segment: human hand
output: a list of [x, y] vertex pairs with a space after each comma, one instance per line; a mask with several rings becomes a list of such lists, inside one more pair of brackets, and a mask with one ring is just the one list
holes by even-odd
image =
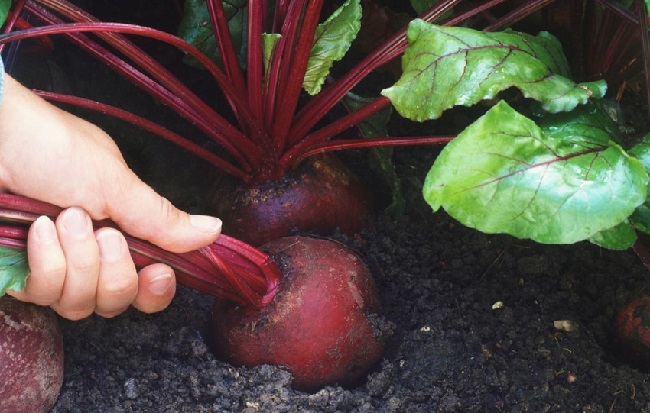
[[42, 200], [66, 208], [54, 222], [45, 216], [40, 218], [29, 228], [27, 248], [30, 271], [25, 290], [7, 292], [20, 300], [50, 306], [62, 316], [71, 319], [81, 319], [93, 313], [106, 317], [113, 317], [132, 305], [145, 313], [160, 311], [170, 303], [176, 288], [173, 270], [165, 264], [154, 264], [141, 269], [138, 276], [123, 234], [114, 228], [102, 228], [93, 232], [92, 220], [112, 219], [123, 231], [172, 252], [187, 252], [212, 243], [220, 233], [221, 221], [213, 217], [185, 214], [144, 183], [128, 168], [119, 150], [110, 137], [95, 126], [44, 101], [5, 74], [5, 91], [0, 107], [0, 189]]

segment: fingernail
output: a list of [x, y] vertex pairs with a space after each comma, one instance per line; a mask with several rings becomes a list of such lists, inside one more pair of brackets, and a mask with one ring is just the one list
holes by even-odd
[[203, 215], [190, 215], [190, 221], [191, 225], [197, 229], [205, 232], [214, 233], [220, 231], [223, 222], [219, 219], [211, 216]]
[[92, 223], [89, 216], [81, 209], [73, 207], [64, 211], [61, 218], [62, 222], [62, 225], [69, 234], [80, 240], [85, 238], [92, 232]]
[[112, 230], [106, 230], [98, 233], [96, 237], [98, 243], [101, 259], [108, 262], [115, 262], [122, 258], [126, 249], [126, 244], [123, 236], [116, 231]]
[[168, 291], [172, 284], [172, 273], [164, 273], [159, 275], [153, 279], [150, 283], [148, 287], [149, 290], [153, 295], [160, 296], [164, 294]]
[[38, 242], [42, 244], [50, 244], [54, 243], [57, 239], [56, 229], [54, 224], [51, 219], [46, 216], [41, 216], [35, 220], [33, 224], [33, 229], [34, 233], [37, 238]]

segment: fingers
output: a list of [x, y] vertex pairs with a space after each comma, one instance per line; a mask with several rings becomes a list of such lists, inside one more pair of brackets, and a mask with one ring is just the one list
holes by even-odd
[[56, 226], [60, 244], [66, 259], [66, 275], [61, 295], [58, 302], [50, 306], [64, 317], [71, 319], [79, 319], [87, 317], [95, 311], [95, 305], [100, 265], [99, 258], [99, 248], [93, 232], [93, 225], [91, 219], [82, 209], [74, 207], [63, 211], [56, 220]]
[[154, 190], [138, 179], [135, 174], [129, 173], [122, 183], [114, 187], [120, 190], [107, 197], [107, 215], [114, 221], [126, 232], [139, 238], [147, 240], [160, 247], [169, 251], [178, 253], [191, 251], [212, 243], [220, 233], [222, 223], [218, 218], [202, 215], [190, 215], [174, 207], [171, 202], [157, 194]]
[[8, 293], [21, 300], [50, 306], [63, 317], [74, 320], [83, 318], [95, 313], [104, 317], [112, 317], [121, 313], [131, 305], [148, 313], [159, 312], [169, 305], [175, 292], [176, 284], [172, 269], [166, 265], [154, 264], [143, 269], [139, 278], [124, 235], [114, 228], [104, 228], [94, 231], [88, 214], [78, 208], [69, 208], [61, 213], [54, 224], [48, 217], [39, 217], [29, 229], [27, 248], [30, 273], [24, 291]]
[[173, 271], [171, 268], [163, 264], [153, 264], [142, 269], [139, 275], [139, 282], [138, 295], [133, 303], [134, 308], [146, 313], [152, 313], [161, 311], [167, 307], [171, 302], [176, 290], [176, 282]]
[[65, 278], [66, 268], [65, 256], [59, 242], [55, 224], [47, 217], [41, 215], [31, 226], [28, 233], [27, 255], [30, 274], [27, 279], [25, 288], [21, 292], [8, 291], [9, 294], [23, 301], [32, 302], [39, 305], [51, 305], [58, 301], [62, 291]]
[[96, 239], [99, 247], [100, 265], [96, 296], [95, 313], [104, 317], [113, 317], [125, 311], [135, 299], [138, 293], [138, 278], [135, 266], [131, 258], [125, 238], [120, 232], [112, 228], [104, 228], [96, 231]]

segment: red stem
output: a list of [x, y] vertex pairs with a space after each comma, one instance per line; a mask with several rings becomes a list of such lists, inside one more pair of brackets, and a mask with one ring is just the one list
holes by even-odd
[[263, 119], [264, 102], [263, 93], [263, 66], [262, 43], [264, 16], [267, 6], [265, 0], [249, 2], [248, 11], [247, 59], [247, 79], [249, 104], [253, 115], [259, 119]]
[[283, 69], [280, 73], [278, 84], [277, 99], [275, 103], [274, 118], [270, 134], [276, 143], [276, 147], [279, 153], [283, 152], [287, 142], [287, 138], [298, 103], [310, 54], [322, 7], [323, 0], [295, 0], [290, 6], [287, 18], [288, 24], [283, 28], [282, 35], [280, 54], [276, 52], [276, 57], [282, 59], [281, 65]]
[[298, 142], [287, 151], [280, 160], [280, 171], [287, 170], [300, 163], [301, 160], [305, 158], [305, 153], [309, 151], [314, 147], [368, 118], [385, 108], [391, 105], [390, 100], [382, 96], [372, 102], [353, 112], [335, 121], [321, 129], [305, 137]]
[[290, 0], [276, 0], [274, 11], [274, 17], [272, 26], [270, 32], [272, 33], [276, 33], [281, 29], [282, 25], [286, 18], [288, 11]]
[[[20, 17], [25, 5], [26, 0], [18, 0], [15, 5], [13, 11], [10, 11], [8, 16], [5, 22], [4, 21], [4, 26], [3, 33], [6, 33], [12, 30], [14, 26]], [[5, 45], [0, 45], [0, 51], [1, 53]]]
[[[204, 118], [189, 107], [186, 102], [158, 84], [95, 43], [90, 51], [98, 58], [131, 80], [143, 89], [163, 102], [194, 123], [236, 157], [245, 166], [249, 164], [243, 156], [251, 160], [264, 159], [259, 148], [238, 130], [215, 112], [213, 118]], [[211, 65], [213, 69], [217, 69], [208, 58], [199, 51], [175, 36], [149, 28], [127, 24], [109, 23], [74, 23], [70, 24], [56, 24], [15, 32], [0, 36], [0, 44], [44, 35], [102, 31], [135, 34], [158, 39], [176, 46], [185, 47], [192, 56], [200, 62]]]
[[405, 146], [442, 145], [448, 144], [455, 137], [451, 136], [422, 136], [420, 137], [396, 137], [374, 138], [352, 139], [338, 139], [334, 141], [328, 141], [312, 147], [307, 151], [299, 156], [296, 160], [295, 165], [308, 157], [316, 154], [331, 151], [358, 149], [385, 147]]
[[648, 14], [646, 6], [643, 0], [637, 0], [636, 2], [638, 14], [639, 27], [642, 46], [643, 65], [645, 77], [646, 97], [648, 104], [646, 108], [648, 111], [648, 119], [650, 119], [650, 45], [650, 41], [648, 31]]
[[242, 71], [238, 61], [238, 55], [235, 50], [222, 0], [207, 0], [206, 4], [213, 28], [213, 32], [216, 39], [219, 51], [228, 77], [233, 83], [235, 88], [241, 96], [246, 96], [246, 87]]
[[627, 9], [621, 6], [619, 2], [608, 0], [594, 0], [605, 8], [610, 10], [617, 15], [627, 22], [635, 25], [639, 25], [639, 21], [636, 16]]
[[637, 239], [634, 244], [632, 248], [635, 253], [639, 258], [645, 267], [649, 270], [650, 270], [650, 254], [643, 244], [639, 239]]
[[[154, 59], [119, 33], [98, 31], [95, 34], [134, 62], [175, 95], [180, 96], [187, 105], [191, 107], [205, 119], [220, 118], [218, 114]], [[245, 111], [245, 94], [237, 95], [237, 91], [227, 77], [208, 57], [179, 38], [172, 44], [168, 39], [153, 37], [159, 40], [168, 43], [193, 56], [206, 68], [227, 95], [233, 109], [237, 113]], [[102, 23], [82, 9], [63, 0], [36, 0], [46, 5], [76, 23]], [[82, 47], [101, 60], [103, 55], [109, 52], [85, 36], [79, 35], [73, 39]], [[28, 8], [31, 13], [48, 24], [59, 24], [64, 22], [43, 9], [33, 6]], [[122, 60], [113, 55], [112, 60], [118, 62]], [[116, 68], [109, 62], [105, 62], [111, 67]], [[201, 58], [194, 55], [197, 51]], [[166, 37], [172, 36], [166, 33]]]
[[[162, 262], [174, 268], [178, 281], [187, 286], [217, 297], [255, 308], [261, 308], [272, 300], [279, 287], [282, 276], [278, 268], [267, 255], [247, 244], [222, 234], [214, 243], [199, 250], [181, 254], [171, 253], [142, 240], [127, 236], [127, 241], [136, 265], [142, 266], [155, 262]], [[14, 194], [0, 193], [0, 221], [29, 224], [42, 215], [47, 215], [54, 219], [62, 209], [53, 205]], [[2, 225], [0, 229], [0, 245], [16, 248], [24, 248], [27, 232], [25, 228]], [[112, 222], [102, 221], [101, 226], [114, 226]]]
[[[313, 126], [319, 121], [355, 86], [370, 73], [379, 67], [389, 62], [403, 53], [407, 47], [406, 28], [403, 28], [349, 71], [341, 78], [330, 85], [303, 107], [295, 117], [289, 135], [292, 139], [291, 146], [303, 138]], [[422, 16], [426, 21], [434, 21], [455, 6], [461, 0], [450, 0], [439, 2]]]
[[541, 9], [555, 2], [557, 0], [537, 0], [535, 1], [530, 1], [520, 7], [516, 8], [504, 16], [498, 19], [495, 23], [485, 27], [484, 31], [496, 31], [508, 27], [517, 22], [523, 19], [536, 11]]
[[130, 112], [113, 106], [79, 97], [44, 91], [32, 90], [38, 95], [48, 100], [80, 107], [91, 110], [120, 119], [150, 132], [177, 145], [211, 164], [212, 165], [240, 179], [244, 182], [250, 182], [251, 176], [231, 163], [217, 156], [213, 153], [170, 130], [158, 124], [138, 116]]

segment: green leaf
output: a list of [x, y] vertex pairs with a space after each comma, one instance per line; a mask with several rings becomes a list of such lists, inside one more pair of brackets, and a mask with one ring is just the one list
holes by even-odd
[[[205, 0], [185, 0], [185, 6], [183, 18], [180, 23], [178, 30], [178, 36], [182, 38], [200, 50], [214, 61], [220, 64], [221, 60]], [[248, 3], [247, 0], [224, 0], [223, 3], [226, 16], [229, 22], [229, 29], [236, 49], [241, 51], [240, 56], [244, 54], [246, 27], [246, 16], [245, 9]], [[203, 68], [195, 59], [187, 57], [186, 63]]]
[[625, 250], [633, 246], [637, 238], [634, 229], [630, 223], [626, 221], [614, 227], [597, 233], [589, 239], [589, 241], [601, 247], [613, 250]]
[[11, 5], [11, 0], [0, 0], [0, 25], [4, 24], [5, 21], [8, 15], [9, 10]]
[[362, 12], [360, 0], [348, 0], [340, 7], [324, 22], [320, 24], [317, 28], [303, 83], [303, 87], [309, 94], [314, 95], [320, 92], [322, 86], [334, 62], [339, 60], [345, 56], [352, 42], [356, 37], [361, 26], [361, 18]]
[[601, 98], [607, 89], [603, 81], [576, 84], [568, 78], [568, 66], [560, 45], [556, 38], [545, 32], [535, 36], [512, 31], [498, 32], [482, 32], [462, 27], [445, 27], [432, 24], [416, 19], [409, 26], [407, 34], [409, 45], [402, 59], [403, 74], [396, 84], [382, 92], [384, 96], [388, 97], [402, 116], [417, 121], [439, 118], [445, 110], [457, 105], [471, 106], [482, 100], [495, 98], [499, 92], [515, 86], [527, 97], [539, 101], [545, 110], [553, 113], [570, 110], [594, 97]]
[[610, 141], [619, 142], [621, 139], [619, 127], [610, 116], [606, 107], [604, 107], [601, 101], [592, 101], [569, 112], [564, 112], [545, 117], [539, 121], [539, 125], [543, 130], [546, 137], [555, 139], [559, 141], [564, 140], [581, 144], [585, 142], [601, 145], [608, 145]]
[[279, 34], [271, 34], [263, 33], [262, 37], [263, 57], [264, 65], [265, 74], [269, 66], [272, 55], [274, 51], [282, 36]]
[[578, 121], [566, 127], [567, 118], [552, 116], [544, 120], [543, 129], [502, 101], [471, 125], [443, 149], [427, 176], [423, 190], [424, 196], [434, 211], [442, 207], [452, 216], [463, 224], [487, 233], [507, 233], [520, 238], [529, 238], [542, 243], [568, 244], [587, 239], [624, 221], [646, 198], [648, 177], [641, 162], [625, 153], [621, 148], [607, 137], [607, 132], [586, 121], [588, 110], [576, 114]]
[[[645, 233], [650, 234], [650, 183], [649, 185], [648, 198], [646, 198], [645, 202], [635, 210], [631, 217], [631, 221], [635, 228]], [[629, 150], [628, 153], [638, 159], [642, 164], [646, 172], [650, 174], [650, 133], [643, 138], [641, 142]]]
[[26, 252], [23, 250], [14, 249], [6, 247], [0, 247], [0, 296], [4, 295], [5, 291], [9, 289], [15, 291], [19, 291], [23, 289], [25, 285], [26, 279], [29, 273], [27, 262]]
[[639, 143], [632, 148], [628, 150], [628, 153], [633, 156], [640, 160], [644, 167], [646, 172], [650, 173], [650, 133], [644, 136]]

